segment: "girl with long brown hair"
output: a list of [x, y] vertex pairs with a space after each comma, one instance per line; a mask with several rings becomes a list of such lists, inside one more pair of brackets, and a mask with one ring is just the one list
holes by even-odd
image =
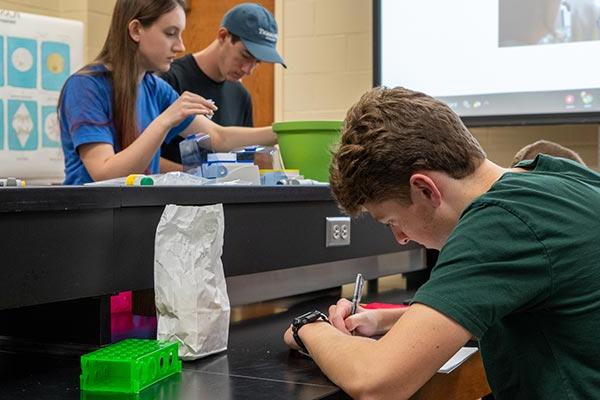
[[177, 135], [186, 136], [197, 133], [210, 134], [213, 150], [224, 151], [251, 144], [271, 145], [277, 141], [271, 127], [256, 128], [222, 127], [205, 118], [217, 108], [213, 104], [200, 96], [187, 92], [180, 96], [165, 82], [151, 73], [167, 71], [176, 55], [184, 50], [181, 34], [185, 27], [185, 0], [117, 0], [113, 13], [110, 29], [103, 48], [94, 62], [84, 67], [69, 78], [63, 87], [58, 105], [62, 147], [65, 155], [65, 184], [79, 184], [125, 176], [134, 173], [158, 173], [160, 168], [160, 145]]

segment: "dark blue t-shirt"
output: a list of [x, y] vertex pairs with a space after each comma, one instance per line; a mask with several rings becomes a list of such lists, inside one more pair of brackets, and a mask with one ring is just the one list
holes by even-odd
[[[89, 74], [79, 73], [73, 74], [66, 82], [63, 90], [62, 101], [59, 106], [60, 114], [61, 141], [65, 159], [65, 179], [64, 184], [83, 184], [93, 181], [83, 163], [77, 150], [80, 145], [91, 143], [110, 143], [116, 153], [121, 150], [113, 122], [112, 103], [112, 86], [109, 73], [104, 66], [93, 66]], [[147, 126], [178, 98], [178, 94], [163, 80], [147, 72], [138, 88], [136, 108], [139, 131], [143, 133]], [[165, 141], [167, 142], [187, 128], [194, 118], [190, 116], [168, 132]], [[160, 152], [158, 149], [148, 167], [149, 173], [159, 173]]]

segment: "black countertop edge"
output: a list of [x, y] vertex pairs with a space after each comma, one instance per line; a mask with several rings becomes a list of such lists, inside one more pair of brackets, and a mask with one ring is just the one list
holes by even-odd
[[329, 185], [326, 186], [142, 186], [131, 187], [115, 186], [59, 186], [16, 188], [0, 188], [0, 213], [39, 211], [56, 211], [102, 209], [110, 209], [126, 207], [161, 206], [167, 204], [190, 205], [202, 205], [219, 203], [228, 204], [309, 202], [333, 201]]

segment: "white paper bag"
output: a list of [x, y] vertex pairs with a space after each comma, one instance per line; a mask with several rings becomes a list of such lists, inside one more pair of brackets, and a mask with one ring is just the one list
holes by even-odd
[[224, 228], [224, 216], [222, 204], [200, 207], [167, 205], [158, 224], [155, 241], [154, 284], [158, 324], [157, 339], [176, 341], [180, 342], [179, 355], [182, 360], [192, 360], [225, 350], [227, 346], [230, 311], [230, 307], [221, 258]]

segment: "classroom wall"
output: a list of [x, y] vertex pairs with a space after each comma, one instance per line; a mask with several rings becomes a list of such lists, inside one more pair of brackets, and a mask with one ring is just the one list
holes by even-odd
[[84, 62], [89, 62], [98, 54], [105, 40], [113, 8], [116, 0], [0, 0], [0, 8], [23, 12], [78, 20], [83, 22], [85, 31], [84, 46]]
[[[276, 97], [275, 112], [276, 118], [288, 120], [305, 119], [342, 119], [348, 107], [356, 101], [361, 94], [372, 87], [372, 0], [279, 0], [276, 4], [277, 17], [282, 29], [281, 47], [289, 69], [280, 72], [279, 83], [276, 79]], [[568, 125], [564, 126], [542, 126], [483, 128], [470, 129], [483, 145], [491, 160], [503, 166], [509, 165], [515, 152], [526, 144], [543, 138], [560, 143], [573, 149], [581, 154], [584, 161], [594, 168], [599, 169], [598, 145], [600, 132], [599, 125]]]
[[277, 16], [281, 27], [280, 41], [288, 69], [281, 71], [282, 79], [276, 90], [281, 90], [280, 104], [275, 104], [276, 116], [285, 120], [324, 119], [342, 119], [348, 107], [366, 90], [372, 86], [371, 35], [372, 8], [370, 0], [281, 0], [276, 5]]

